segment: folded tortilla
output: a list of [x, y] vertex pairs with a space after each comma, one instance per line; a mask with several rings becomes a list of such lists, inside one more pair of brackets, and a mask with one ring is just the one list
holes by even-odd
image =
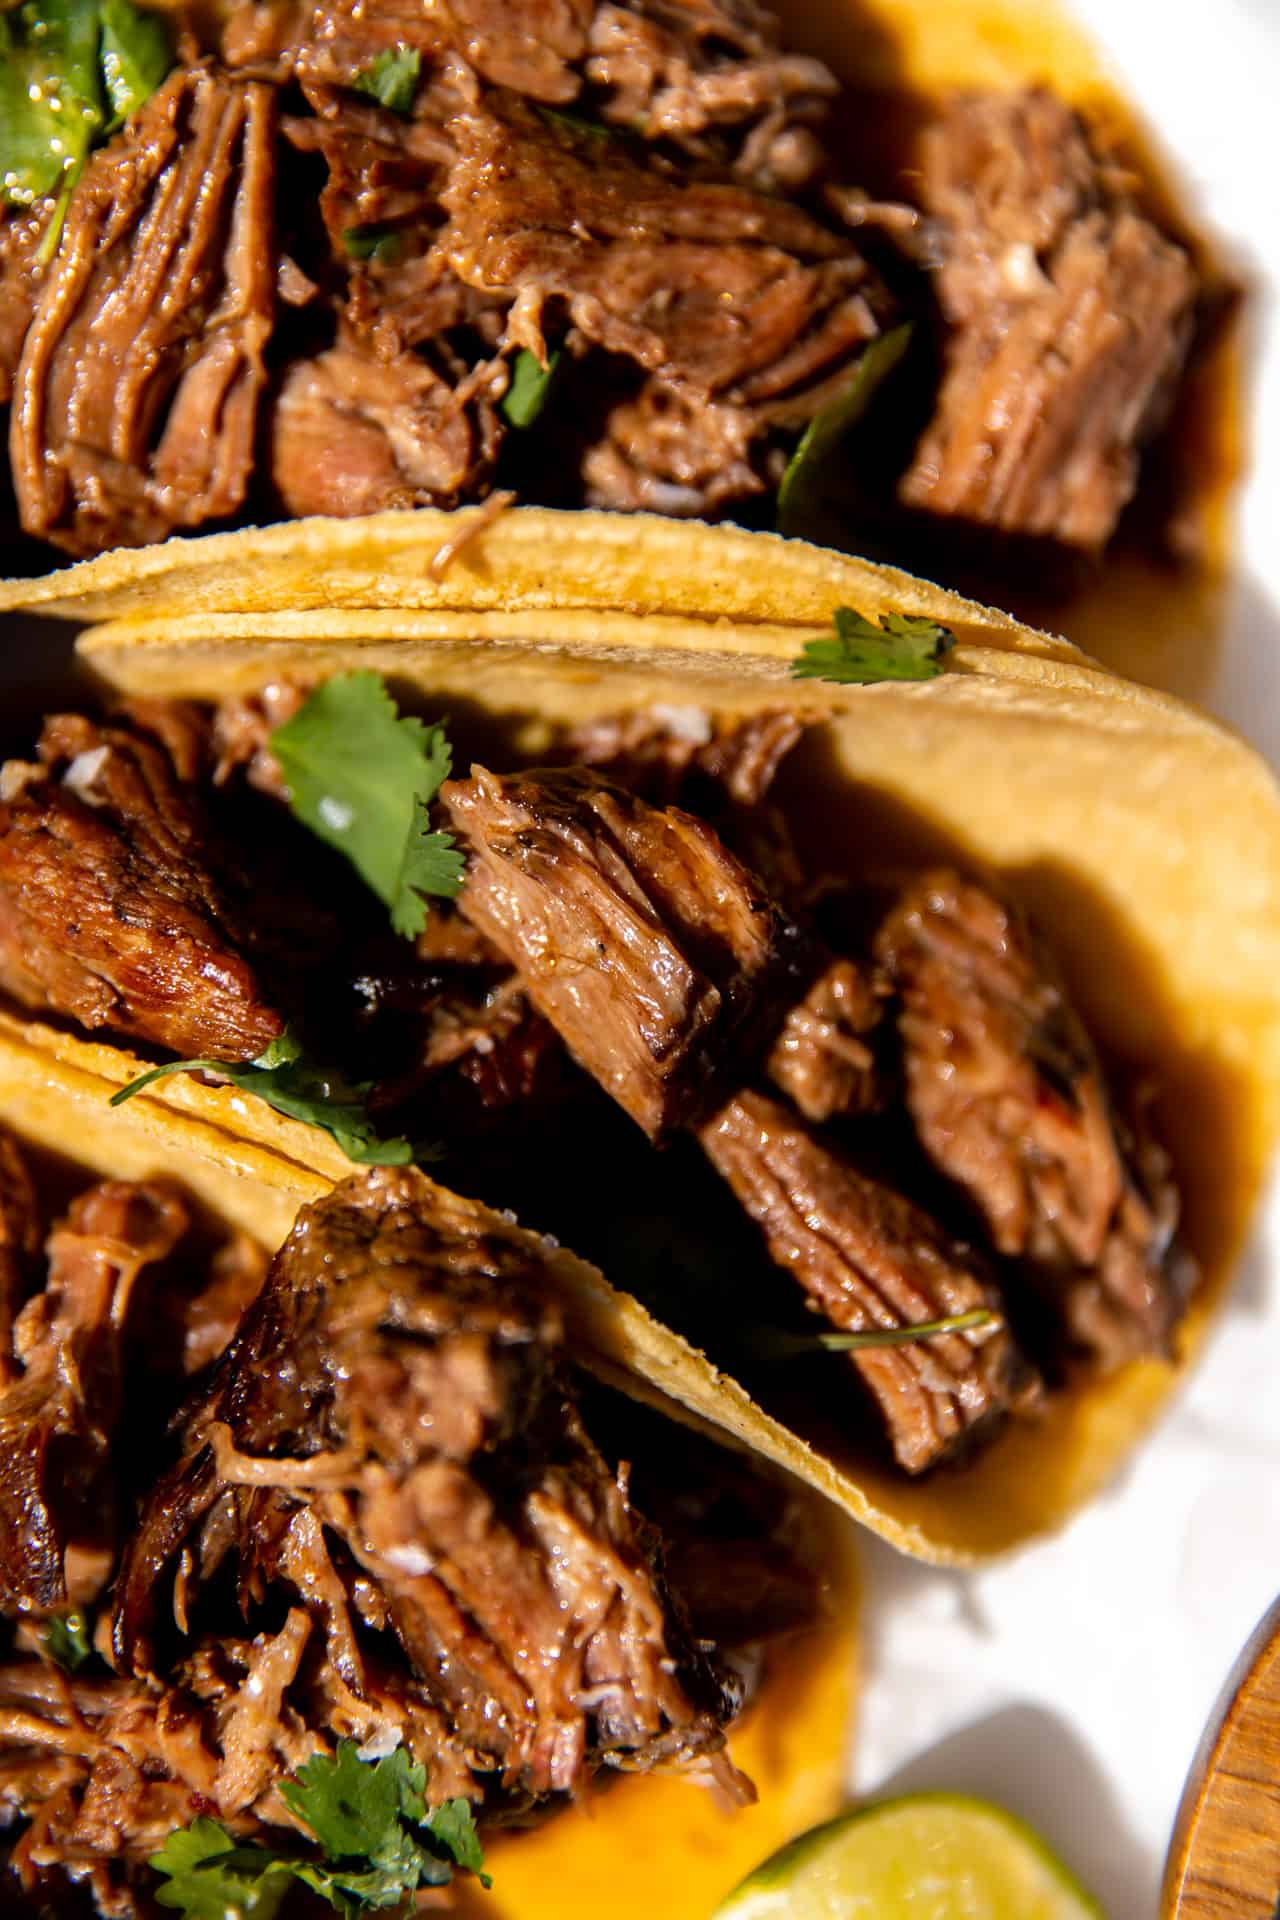
[[[841, 1803], [856, 1664], [856, 1573], [848, 1536], [813, 1502], [827, 1577], [821, 1622], [768, 1662], [760, 1692], [730, 1734], [734, 1759], [755, 1781], [760, 1800], [750, 1809], [729, 1810], [688, 1780], [649, 1775], [623, 1779], [583, 1808], [569, 1808], [528, 1836], [489, 1835], [485, 1861], [496, 1886], [474, 1909], [492, 1920], [510, 1920], [547, 1910], [546, 1887], [555, 1886], [554, 1912], [568, 1920], [590, 1920], [603, 1911], [640, 1920], [660, 1907], [678, 1920], [699, 1920], [763, 1855], [836, 1810]], [[59, 1191], [68, 1166], [86, 1177], [163, 1178], [178, 1183], [202, 1217], [247, 1233], [268, 1249], [284, 1240], [299, 1204], [319, 1196], [352, 1169], [319, 1135], [229, 1091], [178, 1078], [155, 1085], [116, 1110], [108, 1099], [142, 1063], [118, 1050], [80, 1041], [0, 1012], [0, 1123], [30, 1151], [37, 1176], [47, 1167]], [[628, 1392], [627, 1337], [613, 1330], [612, 1294], [596, 1272], [567, 1253], [551, 1256], [551, 1277], [562, 1295], [576, 1357]], [[477, 1204], [476, 1230], [517, 1242], [534, 1238]], [[684, 1409], [643, 1382], [641, 1397], [684, 1418]], [[632, 1861], [623, 1886], [615, 1882], [618, 1858]], [[656, 1328], [653, 1337], [664, 1352], [675, 1342]]]
[[[712, 1363], [580, 1263], [570, 1263], [576, 1336], [606, 1366], [618, 1366], [814, 1485], [901, 1549], [939, 1562], [972, 1563], [1057, 1526], [1113, 1476], [1175, 1388], [1225, 1293], [1280, 1130], [1280, 796], [1265, 764], [1229, 732], [1178, 702], [1105, 673], [1070, 646], [903, 574], [776, 537], [634, 518], [517, 509], [459, 541], [469, 515], [393, 514], [358, 522], [306, 522], [96, 559], [32, 586], [29, 599], [52, 611], [115, 616], [80, 638], [83, 661], [118, 694], [214, 698], [288, 675], [309, 679], [359, 666], [379, 670], [446, 719], [452, 702], [482, 710], [516, 758], [538, 757], [563, 729], [624, 709], [695, 707], [719, 717], [786, 705], [817, 720], [786, 769], [793, 824], [829, 870], [945, 857], [988, 874], [1042, 926], [1092, 1034], [1115, 1061], [1159, 1077], [1154, 1129], [1171, 1152], [1184, 1200], [1185, 1236], [1203, 1275], [1171, 1364], [1152, 1359], [1052, 1397], [1042, 1419], [1012, 1423], [978, 1458], [913, 1483], [852, 1454], [820, 1453], [763, 1411]], [[959, 643], [937, 680], [852, 687], [791, 678], [792, 663], [840, 605], [924, 615], [952, 627]], [[187, 1087], [167, 1095], [164, 1114], [221, 1113], [233, 1154], [267, 1142], [278, 1157], [261, 1177], [282, 1190], [282, 1212], [346, 1165], [326, 1137], [258, 1109], [240, 1096]], [[96, 1047], [101, 1072], [127, 1079], [135, 1063]], [[454, 542], [448, 566], [430, 570], [442, 540]], [[57, 1040], [60, 1061], [79, 1059], [75, 1042]]]

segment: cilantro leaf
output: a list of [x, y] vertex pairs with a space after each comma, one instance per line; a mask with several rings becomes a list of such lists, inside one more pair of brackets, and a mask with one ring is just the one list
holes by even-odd
[[101, 31], [100, 62], [107, 95], [114, 114], [106, 129], [107, 133], [122, 125], [158, 88], [173, 65], [173, 50], [167, 27], [158, 14], [141, 12], [126, 0], [99, 0]]
[[415, 803], [414, 824], [404, 850], [392, 914], [392, 924], [395, 931], [410, 939], [414, 938], [424, 929], [427, 913], [425, 894], [452, 898], [461, 890], [465, 872], [465, 861], [450, 832], [429, 830], [429, 814], [426, 802], [419, 800]]
[[99, 24], [96, 9], [80, 0], [27, 0], [27, 4], [0, 16], [0, 178], [8, 201], [25, 206], [61, 187], [66, 176], [76, 177], [93, 141], [105, 126], [106, 114], [98, 63]]
[[362, 1856], [375, 1865], [399, 1845], [402, 1816], [417, 1823], [425, 1819], [426, 1768], [415, 1766], [402, 1746], [372, 1765], [360, 1760], [355, 1742], [343, 1740], [332, 1758], [317, 1754], [279, 1791], [286, 1804], [312, 1831], [331, 1858]]
[[0, 191], [11, 204], [29, 206], [49, 194], [58, 196], [37, 256], [47, 261], [57, 244], [67, 201], [92, 146], [114, 131], [160, 84], [173, 61], [168, 31], [159, 16], [140, 13], [126, 0], [26, 0], [25, 4], [0, 14]]
[[394, 264], [400, 257], [402, 249], [402, 238], [399, 230], [391, 223], [371, 223], [344, 229], [342, 236], [343, 247], [350, 258], [383, 264]]
[[526, 429], [533, 425], [541, 413], [548, 399], [561, 357], [560, 350], [550, 353], [545, 369], [531, 350], [522, 348], [513, 361], [509, 386], [500, 404], [500, 410], [510, 426], [517, 429]]
[[784, 533], [799, 533], [811, 519], [820, 493], [825, 469], [847, 435], [862, 418], [880, 386], [901, 361], [912, 335], [909, 323], [875, 339], [860, 355], [843, 392], [821, 409], [808, 424], [784, 472], [777, 499], [777, 529]]
[[458, 1798], [428, 1813], [425, 1799], [426, 1773], [402, 1748], [375, 1762], [361, 1761], [354, 1741], [342, 1741], [334, 1756], [315, 1755], [279, 1790], [288, 1807], [313, 1833], [324, 1857], [298, 1857], [259, 1846], [241, 1846], [216, 1822], [201, 1818], [171, 1837], [149, 1862], [167, 1883], [156, 1893], [159, 1904], [180, 1909], [191, 1920], [225, 1920], [229, 1910], [249, 1920], [271, 1920], [290, 1879], [305, 1884], [343, 1915], [399, 1905], [419, 1887], [447, 1885], [456, 1866], [476, 1874], [485, 1886], [489, 1885], [469, 1803]]
[[426, 831], [426, 808], [451, 770], [451, 752], [442, 727], [400, 715], [380, 675], [359, 671], [336, 676], [322, 683], [292, 718], [272, 733], [271, 746], [284, 774], [293, 813], [323, 840], [346, 855], [369, 886], [390, 909], [394, 927], [411, 939], [424, 925], [423, 893], [454, 895], [461, 885], [462, 863], [450, 836]]
[[150, 1069], [111, 1096], [109, 1105], [119, 1105], [159, 1079], [181, 1072], [204, 1072], [216, 1075], [238, 1089], [254, 1095], [287, 1116], [327, 1131], [347, 1157], [359, 1165], [405, 1165], [432, 1156], [433, 1149], [399, 1138], [380, 1137], [367, 1112], [366, 1101], [372, 1083], [354, 1083], [308, 1059], [297, 1041], [288, 1031], [262, 1055], [248, 1064], [201, 1058], [172, 1062]]
[[457, 1865], [474, 1874], [486, 1889], [492, 1885], [491, 1877], [483, 1872], [483, 1850], [476, 1830], [473, 1809], [465, 1798], [456, 1797], [431, 1810], [424, 1823], [439, 1846]]
[[354, 89], [373, 98], [383, 106], [403, 116], [411, 112], [420, 76], [420, 52], [401, 46], [382, 50], [369, 66], [357, 72], [353, 80]]
[[176, 1832], [148, 1859], [151, 1866], [166, 1882], [155, 1891], [158, 1905], [179, 1910], [191, 1920], [226, 1920], [231, 1913], [239, 1920], [272, 1920], [294, 1874], [287, 1858], [260, 1847], [241, 1846], [217, 1822], [200, 1817], [187, 1828]]
[[956, 644], [951, 630], [927, 619], [890, 613], [884, 615], [880, 625], [849, 608], [840, 607], [833, 612], [834, 637], [809, 641], [791, 668], [794, 678], [818, 678], [844, 684], [867, 684], [887, 680], [927, 680], [942, 673], [941, 659]]
[[72, 1608], [64, 1612], [51, 1616], [45, 1625], [41, 1637], [43, 1650], [53, 1662], [69, 1674], [76, 1671], [93, 1655], [90, 1620], [82, 1608]]

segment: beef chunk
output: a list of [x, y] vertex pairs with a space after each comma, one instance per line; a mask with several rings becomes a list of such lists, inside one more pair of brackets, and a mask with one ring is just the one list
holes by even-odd
[[494, 402], [487, 394], [458, 388], [434, 372], [424, 358], [406, 351], [387, 361], [342, 342], [317, 357], [296, 362], [286, 376], [272, 414], [271, 468], [274, 485], [289, 514], [355, 515], [414, 505], [452, 506], [486, 487], [501, 437]]
[[1189, 345], [1197, 280], [1187, 254], [1133, 208], [1115, 175], [1095, 156], [1077, 116], [1048, 92], [962, 98], [924, 135], [920, 190], [924, 209], [936, 222], [942, 258], [935, 283], [944, 323], [944, 376], [936, 413], [899, 488], [905, 504], [1012, 534], [1047, 537], [1073, 548], [1096, 551], [1105, 544], [1137, 483], [1138, 448], [1166, 411]]
[[793, 957], [793, 932], [706, 823], [673, 809], [659, 811], [587, 770], [548, 770], [503, 777], [473, 767], [471, 780], [447, 783], [441, 794], [452, 823], [470, 847], [471, 861], [461, 909], [516, 966], [529, 999], [558, 1030], [574, 1055], [652, 1138], [704, 1112], [723, 1063], [785, 988]]
[[1021, 1261], [1049, 1300], [1071, 1347], [1104, 1367], [1164, 1347], [1184, 1302], [1185, 1268], [1171, 1257], [1178, 1204], [1163, 1158], [1148, 1147], [1147, 1171], [1141, 1183], [1124, 1159], [1095, 1050], [1047, 959], [1021, 916], [978, 886], [942, 870], [924, 876], [904, 893], [877, 936], [878, 953], [901, 998], [900, 1022], [908, 1105], [922, 1144], [939, 1169], [962, 1188], [999, 1253]]
[[207, 868], [208, 837], [190, 796], [177, 780], [169, 756], [157, 740], [68, 714], [48, 720], [40, 744], [41, 769], [8, 764], [0, 807], [0, 985], [23, 1005], [64, 1014], [90, 1030], [105, 1026], [187, 1056], [242, 1060], [257, 1057], [283, 1030], [284, 1022], [268, 1001], [244, 953], [242, 935], [222, 889]]
[[590, 25], [586, 74], [599, 95], [602, 118], [647, 140], [678, 143], [690, 156], [711, 161], [731, 156], [735, 170], [766, 191], [795, 191], [810, 184], [822, 167], [822, 148], [810, 129], [837, 88], [832, 75], [818, 60], [778, 52], [776, 19], [753, 0], [697, 0], [697, 4], [596, 5]]
[[92, 157], [69, 202], [58, 252], [43, 279], [15, 379], [11, 442], [15, 488], [24, 528], [77, 552], [146, 541], [228, 515], [242, 504], [252, 466], [259, 396], [265, 379], [263, 352], [272, 330], [276, 265], [272, 238], [273, 90], [196, 68], [178, 69], [107, 147]]
[[859, 1116], [876, 1110], [883, 1102], [882, 1081], [870, 1040], [881, 1020], [884, 1001], [872, 977], [848, 958], [833, 958], [816, 976], [805, 995], [788, 1011], [766, 1060], [768, 1076], [808, 1120], [820, 1123], [839, 1117]]
[[254, 788], [280, 800], [287, 797], [287, 788], [278, 762], [270, 749], [270, 734], [294, 716], [306, 699], [309, 689], [291, 680], [269, 682], [253, 694], [225, 696], [215, 709], [211, 725], [214, 784], [222, 787], [239, 774]]
[[23, 1373], [0, 1393], [0, 1607], [7, 1613], [54, 1608], [68, 1599], [67, 1551], [73, 1544], [83, 1555], [111, 1547], [114, 1519], [110, 1471], [113, 1437], [121, 1414], [126, 1333], [138, 1275], [171, 1252], [188, 1225], [179, 1197], [160, 1183], [106, 1182], [81, 1194], [50, 1238], [48, 1281], [20, 1312], [14, 1327], [14, 1355]]
[[621, 395], [618, 414], [585, 467], [588, 497], [597, 504], [641, 505], [625, 469], [651, 475], [660, 492], [642, 503], [690, 513], [724, 497], [727, 472], [737, 495], [760, 490], [767, 482], [754, 462], [772, 426], [802, 426], [847, 377], [851, 362], [876, 332], [890, 305], [880, 281], [850, 244], [791, 204], [735, 185], [678, 178], [634, 157], [621, 145], [547, 123], [516, 103], [487, 103], [457, 117], [451, 130], [458, 151], [440, 200], [450, 216], [437, 241], [437, 253], [462, 283], [510, 301], [505, 340], [545, 357], [544, 320], [563, 304], [576, 350], [590, 345], [631, 361], [656, 383], [648, 399]]
[[[818, 1312], [838, 1329], [895, 1328], [984, 1308], [999, 1314], [999, 1298], [966, 1249], [949, 1242], [928, 1215], [893, 1190], [865, 1176], [778, 1104], [750, 1091], [734, 1096], [698, 1135], [709, 1157], [763, 1233], [771, 1259], [795, 1279]], [[994, 1324], [896, 1347], [853, 1352], [848, 1358], [879, 1408], [898, 1464], [911, 1473], [921, 1473], [974, 1441], [1027, 1396], [1029, 1374], [1002, 1319]]]
[[40, 1219], [30, 1175], [19, 1147], [8, 1134], [0, 1133], [0, 1390], [12, 1383], [17, 1373], [12, 1341], [15, 1319], [31, 1287], [40, 1246]]
[[666, 1604], [623, 1480], [611, 1477], [575, 1412], [563, 1370], [561, 1322], [528, 1241], [412, 1172], [381, 1170], [354, 1177], [302, 1212], [239, 1332], [178, 1429], [179, 1461], [150, 1494], [116, 1586], [116, 1661], [127, 1675], [172, 1672], [162, 1639], [188, 1660], [210, 1580], [221, 1565], [234, 1569], [242, 1610], [287, 1600], [324, 1653], [326, 1693], [316, 1711], [332, 1711], [334, 1688], [369, 1720], [370, 1661], [352, 1630], [352, 1612], [392, 1640], [410, 1671], [405, 1697], [422, 1703], [409, 1747], [430, 1760], [433, 1791], [481, 1793], [487, 1783], [534, 1796], [581, 1787], [589, 1765], [639, 1766], [721, 1756], [726, 1699]]
[[802, 736], [805, 722], [787, 709], [754, 712], [740, 718], [715, 717], [700, 708], [666, 706], [598, 718], [568, 733], [563, 753], [567, 762], [594, 767], [656, 806], [680, 805], [714, 817], [730, 805], [752, 810], [763, 802], [781, 762]]

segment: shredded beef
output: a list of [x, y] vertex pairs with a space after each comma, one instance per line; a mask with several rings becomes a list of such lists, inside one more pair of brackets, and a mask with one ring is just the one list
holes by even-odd
[[116, 1521], [111, 1480], [113, 1436], [121, 1414], [126, 1336], [136, 1283], [144, 1268], [168, 1257], [187, 1227], [187, 1213], [176, 1194], [160, 1183], [106, 1182], [83, 1193], [50, 1237], [48, 1282], [19, 1313], [13, 1331], [13, 1354], [22, 1371], [0, 1395], [0, 1610], [10, 1613], [54, 1608], [68, 1599], [67, 1554], [72, 1545], [88, 1558], [97, 1549], [110, 1553]]
[[999, 1314], [999, 1297], [968, 1250], [948, 1241], [928, 1215], [903, 1196], [867, 1177], [778, 1104], [751, 1091], [734, 1096], [698, 1135], [712, 1162], [762, 1231], [770, 1258], [793, 1278], [832, 1327], [850, 1331], [900, 1327], [985, 1308], [998, 1316], [994, 1324], [896, 1347], [852, 1352], [851, 1365], [880, 1408], [896, 1460], [907, 1472], [920, 1473], [953, 1455], [1034, 1394], [1033, 1380]]
[[13, 1348], [13, 1330], [16, 1317], [32, 1285], [41, 1236], [39, 1213], [30, 1174], [19, 1146], [9, 1135], [0, 1131], [0, 1390], [12, 1383], [18, 1373]]
[[216, 706], [211, 725], [211, 743], [214, 762], [213, 779], [216, 786], [224, 786], [241, 772], [249, 785], [273, 798], [284, 799], [288, 791], [278, 762], [270, 749], [270, 735], [296, 713], [311, 690], [292, 680], [269, 682], [255, 693], [225, 696]]
[[1020, 1261], [1049, 1301], [1071, 1346], [1103, 1367], [1164, 1348], [1185, 1301], [1187, 1271], [1174, 1246], [1178, 1202], [1162, 1156], [1146, 1156], [1142, 1181], [1125, 1162], [1096, 1054], [1047, 957], [1020, 915], [978, 886], [943, 870], [924, 876], [904, 893], [877, 936], [879, 955], [901, 998], [900, 1022], [908, 1105], [922, 1144], [939, 1169], [962, 1188], [1000, 1254]]
[[548, 770], [502, 777], [473, 767], [471, 780], [446, 783], [441, 799], [472, 854], [461, 909], [515, 965], [530, 1001], [556, 1027], [572, 1053], [652, 1138], [705, 1112], [731, 1049], [742, 1044], [788, 986], [794, 963], [794, 931], [705, 822], [674, 809], [657, 810], [587, 770]]
[[904, 504], [1015, 534], [1048, 537], [1072, 547], [1096, 551], [1106, 543], [1137, 482], [1139, 446], [1164, 416], [1189, 345], [1197, 280], [1187, 254], [1136, 210], [1115, 175], [1092, 152], [1082, 125], [1068, 107], [1044, 90], [1018, 95], [959, 97], [924, 136], [919, 190], [942, 252], [935, 284], [944, 322], [944, 376], [936, 411], [899, 489]]
[[229, 1563], [245, 1610], [273, 1593], [301, 1611], [354, 1716], [377, 1718], [352, 1612], [390, 1632], [411, 1672], [406, 1695], [423, 1706], [409, 1745], [430, 1750], [433, 1785], [478, 1796], [490, 1774], [508, 1790], [537, 1795], [579, 1788], [590, 1764], [723, 1763], [719, 1719], [728, 1710], [711, 1673], [667, 1608], [622, 1479], [612, 1479], [574, 1412], [563, 1372], [560, 1320], [525, 1239], [482, 1222], [476, 1211], [413, 1172], [382, 1170], [355, 1177], [303, 1212], [238, 1333], [178, 1430], [179, 1460], [148, 1498], [117, 1582], [114, 1646], [123, 1673], [163, 1674], [175, 1636], [183, 1659], [213, 1573]]
[[876, 981], [849, 958], [834, 958], [817, 974], [804, 997], [789, 1009], [765, 1062], [769, 1077], [807, 1119], [818, 1123], [870, 1113], [883, 1104], [882, 1078], [871, 1040], [881, 1022], [884, 1002]]
[[13, 379], [21, 357], [23, 343], [35, 309], [42, 268], [39, 255], [40, 242], [54, 211], [52, 201], [43, 198], [30, 208], [0, 209], [0, 406], [11, 400]]
[[40, 744], [41, 769], [7, 767], [0, 808], [0, 985], [22, 1004], [63, 1014], [91, 1029], [106, 1027], [147, 1040], [187, 1057], [256, 1058], [283, 1031], [284, 1021], [270, 1004], [243, 950], [246, 937], [208, 865], [208, 835], [189, 791], [179, 783], [166, 750], [153, 738], [62, 714], [47, 720]]
[[715, 717], [698, 707], [661, 706], [642, 711], [607, 716], [587, 723], [569, 732], [563, 750], [566, 762], [594, 767], [656, 806], [681, 805], [716, 817], [729, 803], [747, 810], [761, 805], [782, 760], [801, 737], [805, 723], [787, 709], [753, 712], [737, 720]]
[[77, 552], [159, 539], [171, 531], [227, 516], [243, 503], [252, 467], [259, 398], [265, 379], [263, 353], [272, 330], [275, 272], [273, 238], [274, 102], [271, 88], [197, 68], [178, 70], [102, 151], [92, 157], [69, 202], [57, 254], [45, 274], [15, 379], [10, 441], [15, 488], [24, 528]]
[[296, 362], [287, 375], [272, 414], [271, 467], [274, 484], [288, 513], [347, 516], [418, 505], [452, 506], [482, 488], [492, 470], [500, 437], [495, 407], [489, 394], [458, 389], [436, 374], [424, 358], [407, 352], [385, 361], [342, 342], [317, 357]]

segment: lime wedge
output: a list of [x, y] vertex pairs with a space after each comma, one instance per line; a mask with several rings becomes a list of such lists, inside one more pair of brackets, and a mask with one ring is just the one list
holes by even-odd
[[1029, 1827], [1006, 1811], [978, 1799], [940, 1793], [908, 1796], [860, 1809], [808, 1832], [763, 1863], [717, 1908], [714, 1920], [905, 1920], [1103, 1920], [1102, 1911]]

